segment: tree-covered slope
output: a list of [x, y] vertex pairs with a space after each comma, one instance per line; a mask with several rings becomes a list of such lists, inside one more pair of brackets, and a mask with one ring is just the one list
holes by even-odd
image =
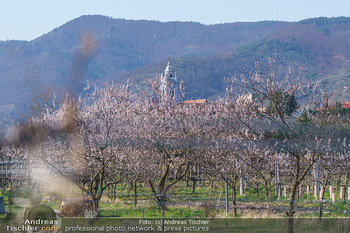
[[[32, 41], [0, 41], [0, 121], [15, 119], [19, 112], [25, 112], [33, 90], [49, 86], [53, 88], [57, 96], [61, 96], [68, 91], [74, 91], [75, 96], [79, 95], [87, 80], [101, 84], [107, 81], [123, 82], [128, 79], [137, 84], [143, 85], [148, 77], [154, 77], [158, 69], [163, 72], [168, 55], [179, 77], [185, 81], [187, 95], [188, 99], [203, 98], [213, 99], [218, 95], [222, 94], [226, 86], [223, 78], [244, 72], [243, 65], [248, 69], [253, 67], [255, 58], [263, 63], [277, 51], [277, 60], [283, 66], [280, 70], [282, 77], [287, 68], [288, 63], [292, 62], [295, 67], [294, 71], [298, 74], [300, 66], [304, 63], [304, 76], [307, 81], [319, 82], [321, 86], [328, 90], [335, 90], [338, 79], [345, 87], [347, 83], [347, 74], [350, 55], [350, 33], [349, 18], [319, 18], [304, 20], [296, 23], [269, 21], [250, 23], [231, 23], [212, 25], [205, 25], [194, 22], [167, 22], [115, 19], [103, 16], [87, 15], [73, 20]], [[346, 100], [346, 95], [341, 95], [339, 99]]]

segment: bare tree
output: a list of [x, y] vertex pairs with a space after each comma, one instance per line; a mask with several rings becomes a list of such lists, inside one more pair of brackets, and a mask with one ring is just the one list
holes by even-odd
[[47, 86], [48, 87], [42, 87], [38, 90], [33, 90], [31, 98], [31, 103], [28, 107], [28, 111], [30, 116], [39, 117], [43, 117], [43, 116], [47, 110], [52, 109], [55, 107], [55, 96], [51, 87]]

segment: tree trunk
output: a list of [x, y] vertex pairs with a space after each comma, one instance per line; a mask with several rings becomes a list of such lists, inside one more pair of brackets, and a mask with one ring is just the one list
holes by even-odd
[[112, 188], [113, 192], [112, 190], [113, 194], [112, 193], [113, 197], [112, 195], [113, 198], [113, 202], [117, 201], [116, 200], [116, 185], [113, 185]]
[[319, 221], [321, 221], [323, 212], [323, 203], [325, 191], [325, 185], [323, 186], [322, 187], [320, 191], [319, 202]]
[[292, 193], [290, 203], [290, 207], [288, 211], [287, 210], [288, 222], [288, 233], [293, 233], [294, 229], [294, 209], [295, 193], [293, 190]]
[[237, 210], [237, 204], [236, 197], [237, 199], [236, 186], [234, 185], [230, 188], [232, 188], [232, 199], [233, 205], [234, 217], [238, 217]]
[[278, 159], [276, 159], [276, 168], [275, 183], [275, 196], [279, 198], [281, 197], [281, 183], [280, 185], [281, 180], [279, 166]]
[[158, 203], [157, 203], [159, 208], [162, 212], [166, 210], [167, 199], [166, 194], [161, 194], [158, 199]]
[[294, 215], [295, 201], [298, 190], [298, 189], [300, 182], [296, 181], [293, 186], [291, 196], [290, 202], [289, 209], [287, 212], [288, 220], [288, 233], [293, 233], [294, 227]]
[[98, 197], [94, 196], [92, 198], [92, 210], [95, 212], [99, 212], [99, 203], [100, 199], [99, 201]]
[[244, 177], [242, 176], [241, 175], [239, 184], [240, 186], [240, 194], [241, 196], [244, 195]]
[[267, 211], [268, 217], [270, 217], [271, 211], [269, 197], [268, 182], [269, 181], [265, 180], [265, 194], [267, 205]]
[[137, 182], [135, 179], [134, 184], [134, 207], [136, 207], [137, 203]]
[[210, 178], [209, 184], [210, 190], [213, 190], [214, 188], [214, 182], [213, 178]]
[[192, 180], [192, 194], [195, 193], [197, 179], [193, 177]]
[[319, 214], [318, 218], [319, 216], [319, 221], [323, 220], [322, 219], [323, 207], [323, 201], [321, 198], [319, 201]]
[[337, 192], [339, 189], [340, 181], [341, 177], [339, 173], [337, 179]]

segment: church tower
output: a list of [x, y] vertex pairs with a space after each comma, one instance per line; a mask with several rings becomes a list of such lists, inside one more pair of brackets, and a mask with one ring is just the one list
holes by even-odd
[[177, 79], [175, 71], [173, 69], [170, 65], [170, 58], [168, 58], [168, 62], [163, 75], [160, 76], [161, 80], [161, 102], [166, 105], [169, 104], [171, 105], [176, 103], [180, 103], [181, 99], [180, 85]]

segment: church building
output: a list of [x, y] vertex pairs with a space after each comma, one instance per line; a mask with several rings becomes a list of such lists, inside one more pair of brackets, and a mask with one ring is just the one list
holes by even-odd
[[176, 77], [176, 73], [170, 64], [170, 58], [168, 58], [168, 62], [164, 72], [164, 74], [157, 75], [160, 79], [160, 102], [163, 106], [167, 106], [180, 103], [185, 104], [206, 104], [209, 102], [205, 99], [190, 100], [182, 101], [183, 97], [181, 90], [182, 89], [180, 83]]
[[168, 62], [164, 72], [164, 76], [162, 73], [160, 77], [161, 84], [160, 82], [161, 96], [161, 103], [166, 104], [164, 105], [171, 104], [180, 103], [181, 101], [181, 97], [182, 97], [180, 89], [180, 84], [177, 79], [176, 74], [172, 67], [170, 65], [170, 60], [168, 57]]

